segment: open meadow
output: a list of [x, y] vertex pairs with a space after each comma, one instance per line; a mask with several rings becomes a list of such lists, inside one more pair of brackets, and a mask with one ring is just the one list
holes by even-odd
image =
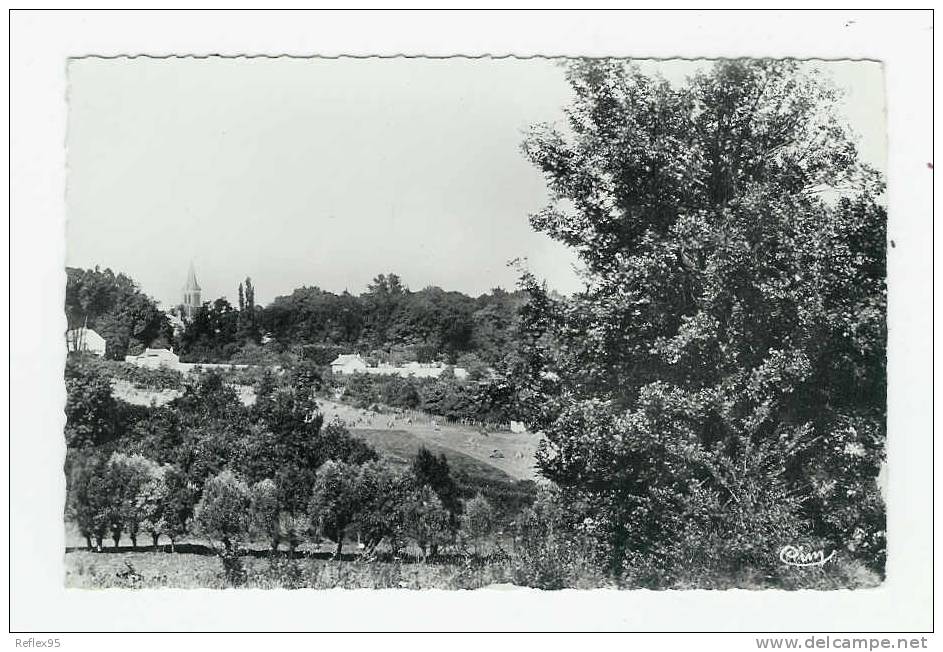
[[[381, 451], [387, 451], [394, 457], [413, 456], [421, 444], [437, 453], [444, 452], [450, 460], [454, 455], [457, 461], [460, 456], [474, 459], [486, 466], [492, 467], [517, 480], [538, 480], [534, 458], [540, 436], [530, 432], [514, 433], [504, 430], [491, 430], [454, 423], [428, 416], [408, 420], [400, 415], [391, 415], [365, 409], [361, 409], [332, 400], [319, 399], [319, 405], [327, 423], [336, 417], [341, 419], [355, 436], [362, 437]], [[387, 436], [383, 433], [394, 430], [402, 434]]]

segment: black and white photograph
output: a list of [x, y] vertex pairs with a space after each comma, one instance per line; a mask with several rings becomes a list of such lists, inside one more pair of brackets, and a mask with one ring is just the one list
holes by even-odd
[[[889, 279], [893, 256], [923, 260], [933, 216], [894, 209], [908, 187], [891, 173], [896, 141], [888, 126], [899, 70], [876, 57], [767, 53], [623, 55], [619, 50], [462, 51], [263, 51], [127, 49], [76, 50], [61, 60], [61, 130], [60, 223], [47, 227], [56, 251], [44, 329], [60, 333], [42, 353], [54, 370], [58, 428], [27, 433], [51, 453], [58, 507], [47, 572], [70, 600], [146, 599], [159, 612], [161, 594], [228, 600], [373, 595], [379, 600], [520, 599], [676, 600], [785, 599], [823, 611], [828, 599], [881, 598], [903, 576], [910, 532], [899, 524], [908, 498], [894, 483], [929, 479], [929, 408], [916, 384], [896, 382], [907, 354], [929, 359], [928, 340], [889, 341], [907, 319], [901, 312], [922, 289]], [[908, 467], [892, 446], [925, 445], [927, 467]], [[929, 150], [910, 163], [913, 175], [933, 175]], [[925, 222], [923, 244], [898, 223]], [[919, 428], [891, 427], [903, 415]]]
[[883, 79], [880, 63], [773, 60], [470, 59], [88, 58], [69, 61], [66, 335], [66, 585], [83, 588], [172, 587], [475, 589], [498, 583], [540, 588], [860, 588], [878, 586], [885, 574], [886, 325]]

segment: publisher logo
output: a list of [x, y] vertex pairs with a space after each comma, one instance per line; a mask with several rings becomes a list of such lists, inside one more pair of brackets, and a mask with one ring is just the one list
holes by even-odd
[[830, 554], [826, 555], [824, 550], [814, 550], [807, 551], [804, 546], [798, 546], [786, 545], [779, 550], [779, 557], [782, 562], [787, 565], [799, 567], [805, 567], [822, 566], [833, 558], [837, 551], [833, 550]]

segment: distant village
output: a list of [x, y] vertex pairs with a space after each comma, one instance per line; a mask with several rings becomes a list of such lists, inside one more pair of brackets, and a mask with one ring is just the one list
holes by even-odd
[[[411, 362], [400, 365], [381, 363], [374, 366], [369, 365], [359, 353], [339, 354], [329, 365], [334, 375], [351, 375], [360, 373], [372, 375], [384, 375], [421, 378], [438, 378], [449, 366], [441, 362], [422, 363]], [[245, 364], [197, 362], [181, 362], [178, 354], [171, 348], [146, 348], [142, 353], [135, 355], [126, 355], [124, 361], [139, 367], [153, 369], [166, 369], [187, 373], [197, 367], [205, 370], [214, 369], [238, 369], [253, 366]], [[180, 304], [163, 312], [175, 331], [184, 331], [198, 309], [204, 308], [200, 298], [202, 290], [197, 280], [194, 265], [191, 263], [182, 292], [182, 300]], [[94, 330], [84, 326], [66, 331], [67, 352], [81, 352], [102, 357], [106, 354], [107, 340]], [[451, 367], [456, 378], [465, 379], [468, 375], [468, 371], [460, 367]]]

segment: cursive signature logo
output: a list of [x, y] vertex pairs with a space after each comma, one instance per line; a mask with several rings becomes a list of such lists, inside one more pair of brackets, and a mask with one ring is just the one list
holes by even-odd
[[806, 551], [804, 546], [798, 546], [786, 545], [779, 550], [779, 557], [782, 562], [787, 565], [801, 567], [821, 566], [832, 559], [838, 551], [834, 550], [826, 557], [824, 550]]

